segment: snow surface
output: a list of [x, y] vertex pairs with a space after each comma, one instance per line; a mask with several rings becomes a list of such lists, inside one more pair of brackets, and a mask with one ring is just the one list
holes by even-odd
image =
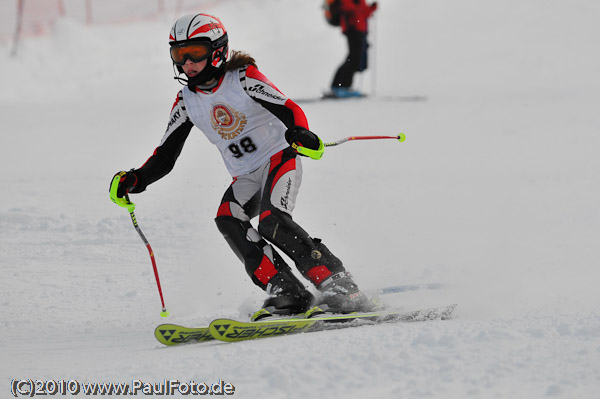
[[[407, 309], [458, 302], [457, 318], [449, 321], [374, 326], [233, 344], [214, 343], [168, 348], [156, 343], [152, 330], [161, 322], [202, 325], [219, 316], [244, 317], [261, 303], [264, 294], [254, 287], [212, 222], [229, 178], [218, 154], [198, 130], [190, 136], [174, 172], [134, 199], [138, 221], [155, 252], [170, 318], [160, 318], [160, 303], [148, 254], [125, 211], [108, 200], [108, 184], [115, 171], [141, 166], [161, 140], [177, 90], [165, 43], [174, 15], [155, 22], [88, 27], [67, 19], [59, 22], [50, 36], [23, 41], [17, 57], [10, 58], [10, 43], [0, 43], [0, 117], [3, 134], [0, 149], [0, 263], [1, 277], [0, 396], [8, 397], [12, 378], [75, 379], [81, 382], [160, 382], [166, 379], [212, 383], [222, 379], [236, 386], [234, 398], [596, 398], [600, 389], [599, 238], [600, 168], [600, 59], [599, 4], [589, 1], [506, 0], [502, 2], [383, 0], [373, 26], [371, 72], [357, 79], [359, 87], [369, 92], [374, 81], [379, 95], [423, 95], [427, 102], [389, 102], [378, 99], [304, 105], [312, 129], [326, 141], [351, 135], [407, 133], [407, 142], [353, 142], [329, 149], [322, 161], [304, 161], [305, 174], [295, 218], [339, 255], [365, 291], [393, 284], [444, 283], [446, 289], [400, 293], [385, 298], [389, 304]], [[291, 98], [314, 96], [327, 87], [346, 50], [342, 34], [323, 23], [318, 0], [224, 1], [205, 10], [220, 16], [229, 29], [231, 47], [252, 53], [267, 76]]]

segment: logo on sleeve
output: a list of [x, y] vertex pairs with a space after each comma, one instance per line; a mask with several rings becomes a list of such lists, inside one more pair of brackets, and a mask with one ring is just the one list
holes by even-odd
[[237, 137], [243, 130], [247, 123], [246, 116], [241, 112], [236, 111], [229, 106], [224, 104], [215, 104], [213, 107], [211, 117], [211, 124], [214, 130], [225, 140], [231, 140]]
[[284, 102], [286, 101], [286, 98], [283, 96], [276, 90], [271, 87], [261, 83], [258, 83], [253, 86], [248, 88], [248, 92], [252, 93], [252, 97], [264, 97], [272, 99], [277, 101]]
[[169, 121], [167, 128], [167, 132], [172, 128], [179, 119], [181, 116], [181, 109], [177, 109], [177, 110], [171, 113], [171, 118]]

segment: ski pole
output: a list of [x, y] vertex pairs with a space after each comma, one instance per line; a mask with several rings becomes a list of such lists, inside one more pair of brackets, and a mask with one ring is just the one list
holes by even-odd
[[378, 45], [377, 40], [377, 15], [373, 14], [371, 21], [371, 26], [369, 29], [372, 43], [370, 59], [372, 64], [371, 71], [371, 95], [376, 97], [377, 85], [377, 49]]
[[361, 140], [368, 140], [391, 139], [395, 139], [401, 142], [405, 141], [406, 137], [404, 133], [401, 133], [396, 136], [352, 136], [340, 139], [334, 142], [324, 143], [324, 146], [328, 147], [329, 146], [336, 146], [340, 144], [344, 143], [348, 141]]
[[153, 251], [148, 241], [141, 230], [138, 224], [134, 213], [135, 205], [129, 199], [128, 195], [125, 193], [125, 198], [127, 202], [126, 207], [129, 213], [134, 226], [139, 235], [146, 246], [149, 252], [153, 268], [158, 290], [162, 304], [162, 308], [161, 317], [165, 317], [170, 316], [166, 309], [161, 287], [159, 276], [155, 259]]

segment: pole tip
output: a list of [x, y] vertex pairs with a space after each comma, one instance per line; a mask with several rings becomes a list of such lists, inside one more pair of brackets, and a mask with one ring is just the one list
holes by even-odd
[[160, 315], [162, 317], [167, 317], [169, 316], [169, 312], [166, 311], [166, 309], [163, 309]]
[[404, 142], [406, 139], [406, 137], [404, 133], [399, 133], [398, 138], [399, 142]]

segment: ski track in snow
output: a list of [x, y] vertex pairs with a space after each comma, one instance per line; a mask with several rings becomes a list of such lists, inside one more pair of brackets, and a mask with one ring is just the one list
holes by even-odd
[[[371, 38], [378, 58], [356, 84], [369, 91], [375, 66], [378, 95], [425, 95], [427, 101], [395, 102], [374, 99], [303, 104], [312, 129], [327, 142], [351, 135], [407, 133], [407, 142], [352, 142], [328, 149], [322, 161], [303, 160], [305, 175], [294, 218], [338, 254], [366, 291], [394, 284], [443, 283], [442, 289], [411, 291], [384, 296], [388, 305], [408, 309], [459, 303], [453, 320], [363, 327], [230, 344], [216, 342], [167, 348], [154, 341], [153, 330], [161, 322], [204, 326], [216, 317], [243, 318], [259, 306], [265, 295], [254, 287], [212, 222], [220, 199], [230, 180], [217, 153], [197, 129], [191, 134], [173, 173], [135, 197], [137, 221], [154, 249], [170, 318], [159, 318], [160, 304], [150, 260], [126, 213], [108, 200], [108, 184], [115, 171], [140, 166], [158, 145], [179, 85], [174, 81], [165, 42], [172, 19], [127, 25], [86, 27], [69, 20], [60, 21], [49, 36], [24, 40], [15, 59], [9, 56], [11, 45], [0, 41], [0, 114], [3, 132], [0, 150], [0, 263], [1, 279], [0, 396], [9, 397], [11, 379], [75, 379], [81, 382], [161, 382], [167, 379], [212, 383], [221, 379], [236, 386], [234, 397], [247, 398], [596, 398], [600, 387], [599, 245], [600, 162], [597, 155], [600, 93], [597, 16], [600, 6], [581, 0], [561, 4], [535, 0], [482, 4], [474, 0], [381, 2]], [[262, 71], [288, 96], [302, 98], [319, 95], [346, 52], [343, 36], [323, 23], [318, 0], [208, 2], [228, 28], [231, 48], [246, 50], [256, 58]]]

